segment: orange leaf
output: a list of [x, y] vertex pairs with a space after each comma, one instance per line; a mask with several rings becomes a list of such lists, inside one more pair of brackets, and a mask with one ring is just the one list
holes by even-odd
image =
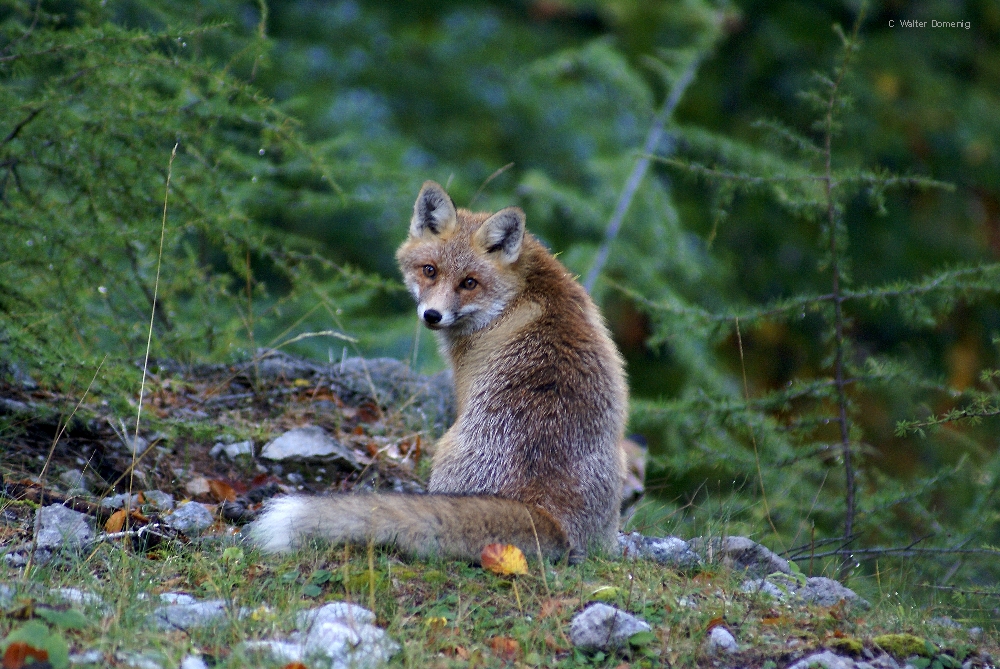
[[506, 661], [514, 661], [518, 659], [521, 651], [519, 643], [515, 639], [508, 637], [494, 637], [489, 640], [490, 648], [497, 657]]
[[120, 509], [116, 511], [109, 517], [104, 526], [105, 531], [109, 533], [115, 533], [123, 530], [127, 515], [125, 509]]
[[706, 629], [708, 632], [724, 623], [724, 617], [716, 617], [711, 619], [708, 624]]
[[282, 669], [309, 669], [306, 665], [300, 662], [293, 662], [283, 666]]
[[236, 491], [232, 486], [224, 481], [214, 480], [208, 480], [209, 492], [218, 502], [229, 501], [235, 501], [236, 497]]
[[27, 663], [28, 658], [32, 658], [32, 665], [36, 662], [47, 662], [48, 658], [48, 654], [46, 650], [37, 649], [24, 642], [19, 642], [15, 641], [8, 646], [3, 656], [2, 665], [3, 669], [22, 669]]
[[481, 565], [487, 570], [499, 575], [505, 575], [528, 574], [526, 559], [522, 551], [515, 546], [509, 544], [505, 545], [497, 543], [487, 545], [481, 552]]

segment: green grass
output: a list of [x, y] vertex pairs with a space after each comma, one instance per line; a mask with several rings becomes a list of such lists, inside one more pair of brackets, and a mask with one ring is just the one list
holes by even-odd
[[[99, 595], [102, 605], [74, 605], [87, 622], [79, 629], [54, 628], [76, 652], [95, 648], [111, 659], [124, 652], [157, 652], [173, 667], [189, 652], [201, 653], [220, 667], [272, 666], [258, 656], [245, 657], [237, 647], [243, 640], [285, 637], [294, 627], [294, 613], [333, 600], [349, 600], [374, 610], [378, 624], [403, 646], [390, 666], [409, 667], [603, 667], [706, 666], [714, 663], [703, 646], [709, 628], [722, 623], [734, 633], [742, 648], [739, 657], [720, 664], [755, 667], [784, 666], [814, 648], [873, 647], [872, 638], [889, 633], [910, 633], [961, 660], [977, 649], [997, 653], [995, 630], [988, 629], [976, 640], [966, 630], [928, 624], [935, 609], [910, 607], [898, 598], [866, 591], [870, 583], [851, 583], [873, 602], [873, 608], [821, 608], [778, 603], [761, 595], [741, 593], [739, 576], [718, 566], [683, 574], [648, 562], [621, 562], [592, 557], [579, 566], [546, 564], [544, 575], [534, 560], [527, 575], [514, 578], [498, 576], [461, 562], [405, 561], [390, 552], [359, 547], [309, 547], [285, 557], [263, 556], [253, 548], [220, 540], [161, 547], [144, 555], [111, 543], [99, 543], [90, 553], [33, 569], [27, 577], [7, 566], [0, 567], [0, 583], [17, 584], [18, 594], [0, 622], [0, 637], [25, 624], [24, 618], [59, 602], [50, 590], [69, 586]], [[647, 620], [655, 633], [621, 653], [586, 655], [573, 649], [568, 639], [570, 619], [588, 602], [598, 598]], [[153, 629], [147, 617], [159, 603], [157, 593], [185, 591], [199, 599], [222, 599], [245, 612], [189, 634]]]

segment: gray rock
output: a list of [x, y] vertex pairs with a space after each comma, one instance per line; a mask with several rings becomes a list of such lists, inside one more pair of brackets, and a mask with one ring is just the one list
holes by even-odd
[[[188, 631], [209, 626], [224, 619], [227, 612], [226, 602], [222, 600], [193, 601], [189, 596], [185, 595], [181, 597], [169, 597], [162, 599], [169, 603], [155, 609], [151, 617], [151, 621], [158, 629]], [[171, 596], [179, 593], [163, 593]]]
[[102, 499], [100, 503], [102, 507], [112, 509], [118, 509], [123, 508], [126, 504], [127, 501], [130, 508], [137, 508], [139, 505], [139, 498], [138, 494], [121, 493]]
[[11, 605], [15, 594], [15, 589], [11, 586], [6, 584], [0, 583], [0, 608], [5, 609]]
[[179, 669], [209, 669], [208, 664], [200, 656], [194, 655], [187, 655], [180, 663]]
[[765, 547], [745, 537], [734, 536], [705, 538], [701, 537], [693, 539], [689, 542], [691, 549], [699, 555], [705, 563], [720, 563], [735, 570], [743, 570], [756, 577], [763, 577], [773, 573], [792, 573], [788, 562]]
[[352, 450], [331, 438], [321, 427], [309, 425], [288, 431], [266, 444], [261, 451], [260, 457], [275, 461], [290, 460], [306, 461], [313, 460], [332, 460], [349, 468], [358, 470], [362, 468]]
[[891, 656], [887, 654], [881, 654], [881, 655], [869, 658], [867, 661], [859, 660], [855, 662], [857, 669], [901, 669], [901, 665]]
[[573, 617], [570, 626], [570, 640], [575, 646], [587, 651], [608, 650], [626, 645], [630, 637], [637, 633], [652, 630], [648, 624], [632, 615], [614, 607], [598, 602], [591, 605]]
[[845, 599], [849, 603], [867, 608], [870, 606], [868, 602], [860, 597], [852, 590], [844, 586], [835, 580], [824, 577], [809, 577], [804, 588], [798, 589], [798, 595], [808, 603], [820, 606], [832, 606]]
[[414, 373], [406, 364], [391, 358], [366, 359], [354, 357], [328, 364], [317, 364], [278, 351], [259, 349], [257, 369], [262, 378], [312, 378], [319, 382], [328, 379], [332, 390], [347, 403], [354, 406], [371, 401], [382, 407], [403, 407], [400, 414], [411, 427], [430, 430], [439, 435], [454, 421], [456, 409], [451, 373], [447, 371], [431, 376]]
[[213, 516], [201, 503], [191, 501], [179, 506], [171, 513], [164, 518], [165, 524], [185, 534], [199, 534], [213, 524]]
[[143, 492], [143, 496], [146, 502], [160, 511], [169, 511], [173, 509], [175, 505], [174, 496], [159, 490], [149, 490]]
[[118, 652], [114, 655], [118, 661], [126, 666], [138, 669], [164, 669], [167, 665], [167, 660], [161, 653], [153, 652], [134, 653], [122, 652]]
[[224, 454], [231, 460], [235, 460], [237, 457], [244, 456], [253, 457], [253, 440], [248, 440], [234, 443], [217, 442], [208, 453], [213, 457], [219, 457]]
[[715, 626], [710, 632], [706, 642], [706, 647], [709, 654], [716, 655], [722, 655], [736, 653], [739, 649], [738, 644], [735, 638], [729, 630], [720, 626]]
[[87, 546], [93, 541], [95, 534], [91, 524], [92, 520], [89, 516], [58, 504], [54, 504], [41, 508], [37, 512], [40, 516], [40, 525], [37, 540], [37, 548], [42, 549], [79, 549]]
[[86, 492], [89, 488], [89, 483], [85, 478], [83, 472], [77, 469], [71, 469], [62, 473], [58, 478], [69, 491], [81, 491]]
[[105, 657], [103, 653], [95, 649], [91, 649], [83, 652], [70, 654], [68, 659], [71, 665], [104, 664], [105, 660]]
[[636, 531], [629, 534], [619, 534], [619, 546], [622, 552], [622, 556], [627, 559], [651, 559], [661, 564], [683, 569], [697, 566], [701, 561], [699, 557], [690, 547], [688, 542], [676, 537], [647, 537]]
[[242, 646], [248, 650], [264, 651], [282, 662], [300, 662], [308, 660], [315, 666], [326, 666], [332, 669], [373, 669], [382, 665], [401, 649], [399, 644], [386, 635], [383, 630], [371, 624], [375, 617], [370, 611], [358, 606], [341, 602], [333, 602], [317, 609], [300, 612], [296, 618], [299, 629], [290, 635], [288, 639], [245, 642]]
[[791, 576], [783, 574], [771, 574], [767, 578], [744, 581], [739, 588], [745, 593], [765, 594], [779, 601], [784, 601], [791, 598], [800, 600], [805, 603], [820, 606], [832, 606], [842, 601], [846, 601], [850, 604], [866, 608], [870, 606], [868, 602], [835, 580], [823, 577], [810, 577], [803, 582]]
[[55, 588], [50, 591], [51, 594], [65, 601], [73, 604], [91, 606], [100, 606], [104, 603], [101, 597], [93, 593], [74, 588]]
[[853, 659], [837, 655], [831, 651], [827, 650], [810, 655], [796, 662], [788, 667], [788, 669], [856, 669], [857, 665]]

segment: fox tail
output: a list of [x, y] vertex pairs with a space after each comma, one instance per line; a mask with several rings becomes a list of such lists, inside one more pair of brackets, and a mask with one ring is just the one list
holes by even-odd
[[395, 547], [408, 555], [424, 557], [435, 556], [479, 562], [482, 549], [490, 543], [514, 544], [527, 555], [536, 555], [539, 549], [546, 558], [554, 560], [569, 552], [572, 561], [575, 556], [567, 536], [556, 519], [543, 509], [516, 501], [494, 497], [432, 494], [424, 495], [400, 494], [340, 494], [320, 497], [294, 495], [276, 498], [266, 504], [261, 514], [250, 526], [249, 536], [263, 551], [274, 553], [287, 552], [311, 536], [336, 543], [375, 544]]

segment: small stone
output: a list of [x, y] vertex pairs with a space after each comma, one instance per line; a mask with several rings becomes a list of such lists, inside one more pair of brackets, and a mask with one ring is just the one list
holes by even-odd
[[290, 430], [264, 445], [260, 457], [275, 461], [288, 460], [335, 460], [352, 469], [361, 469], [361, 465], [352, 451], [332, 438], [320, 427], [311, 425]]
[[139, 498], [138, 494], [121, 493], [101, 500], [101, 506], [105, 508], [114, 509], [119, 509], [124, 507], [128, 503], [131, 509], [139, 506]]
[[787, 561], [763, 546], [746, 537], [736, 536], [705, 538], [701, 537], [693, 539], [689, 542], [690, 547], [707, 563], [719, 562], [735, 570], [746, 570], [751, 576], [762, 577], [775, 573], [791, 574], [791, 569]]
[[856, 665], [852, 659], [840, 656], [828, 650], [819, 653], [815, 653], [804, 658], [789, 666], [788, 669], [855, 669]]
[[169, 511], [173, 509], [175, 504], [173, 496], [160, 490], [143, 491], [143, 496], [146, 502], [160, 511]]
[[230, 460], [234, 460], [238, 457], [242, 456], [253, 457], [253, 440], [244, 441], [232, 443], [217, 442], [208, 453], [213, 457], [219, 457], [224, 453]]
[[0, 608], [5, 609], [9, 607], [12, 604], [15, 592], [14, 588], [6, 584], [0, 583]]
[[105, 658], [103, 653], [95, 649], [88, 650], [78, 653], [70, 654], [68, 658], [70, 665], [104, 664]]
[[186, 493], [192, 497], [196, 497], [210, 494], [210, 487], [207, 479], [202, 476], [196, 476], [187, 482], [184, 487]]
[[679, 538], [670, 536], [664, 537], [647, 537], [636, 531], [629, 534], [619, 534], [619, 544], [623, 557], [633, 559], [640, 558], [653, 560], [660, 564], [682, 569], [697, 566], [701, 561], [698, 555], [692, 550], [687, 542]]
[[809, 577], [805, 586], [798, 591], [798, 595], [809, 604], [828, 607], [843, 601], [866, 608], [870, 606], [868, 602], [860, 597], [852, 590], [844, 586], [835, 580], [824, 577]]
[[160, 629], [186, 631], [206, 627], [224, 618], [226, 614], [226, 602], [222, 600], [201, 601], [174, 603], [155, 609], [152, 615], [152, 623]]
[[40, 517], [40, 527], [37, 538], [36, 547], [46, 549], [75, 548], [85, 547], [90, 544], [95, 536], [90, 517], [58, 504], [54, 504], [38, 510]]
[[323, 666], [365, 669], [374, 669], [383, 665], [400, 650], [400, 645], [385, 634], [383, 630], [371, 624], [374, 620], [374, 614], [362, 607], [342, 602], [332, 602], [319, 608], [300, 612], [296, 617], [298, 630], [285, 639], [244, 642], [243, 649], [264, 651], [281, 662], [292, 663], [312, 659]]
[[213, 524], [213, 515], [201, 504], [196, 502], [188, 502], [181, 505], [171, 513], [164, 518], [164, 522], [169, 526], [185, 534], [199, 534]]
[[69, 492], [81, 491], [85, 492], [89, 489], [89, 485], [84, 476], [83, 472], [78, 469], [71, 469], [62, 473], [59, 478]]
[[630, 637], [637, 633], [652, 630], [648, 624], [626, 612], [603, 603], [594, 603], [579, 613], [572, 619], [570, 627], [570, 640], [575, 646], [587, 651], [602, 651], [626, 645]]
[[50, 591], [51, 594], [70, 603], [81, 605], [98, 606], [103, 604], [101, 597], [93, 593], [80, 590], [76, 588], [57, 588]]
[[208, 664], [200, 656], [194, 655], [187, 655], [180, 663], [179, 669], [209, 669]]
[[730, 654], [738, 652], [739, 648], [735, 638], [725, 627], [717, 626], [710, 631], [707, 641], [707, 649], [710, 654], [715, 655]]

